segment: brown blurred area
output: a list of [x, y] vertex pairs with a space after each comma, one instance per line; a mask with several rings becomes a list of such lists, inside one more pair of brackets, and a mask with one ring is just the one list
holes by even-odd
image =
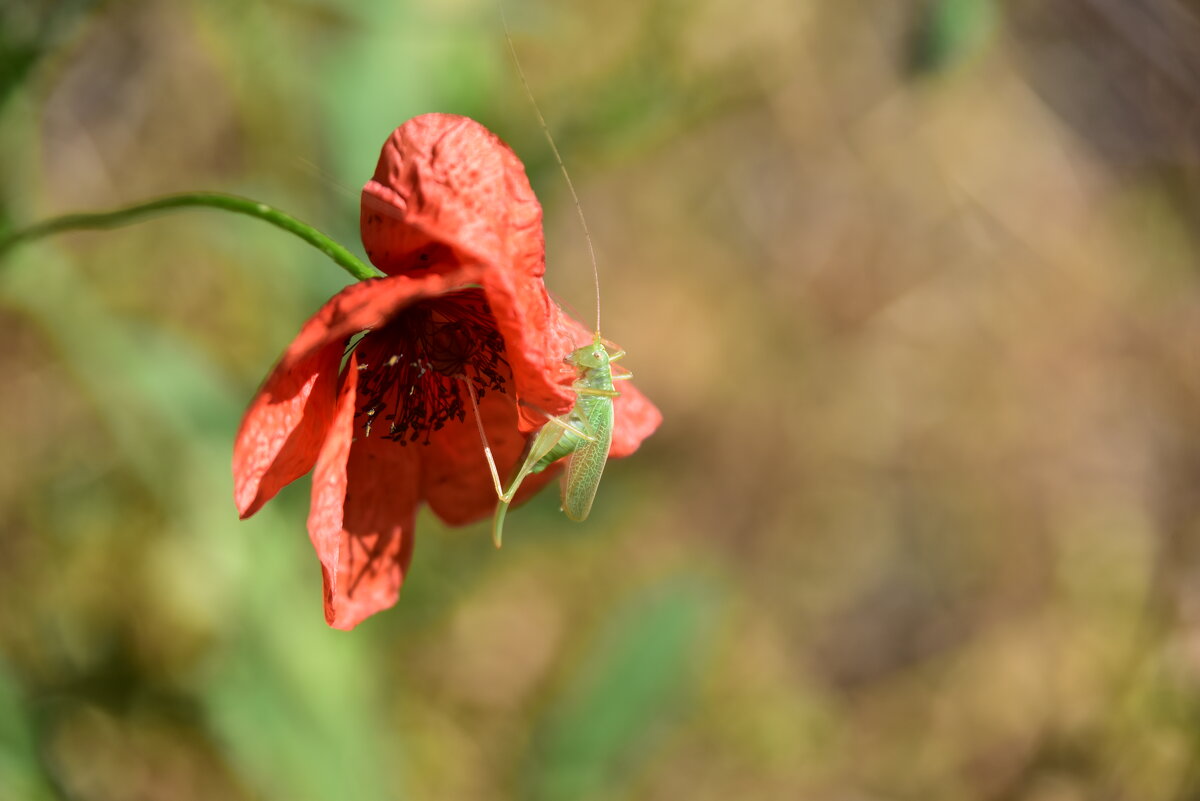
[[[0, 797], [7, 799], [365, 798], [410, 799], [920, 799], [1185, 801], [1200, 796], [1200, 295], [1195, 232], [1200, 203], [1200, 6], [1173, 0], [785, 0], [550, 4], [506, 2], [522, 63], [576, 183], [600, 252], [605, 334], [626, 348], [639, 385], [664, 411], [664, 427], [631, 459], [611, 463], [590, 521], [570, 525], [551, 492], [510, 515], [505, 549], [494, 553], [484, 524], [451, 531], [422, 514], [414, 564], [399, 605], [348, 635], [323, 628], [319, 574], [304, 531], [307, 486], [293, 487], [254, 520], [239, 524], [229, 496], [228, 453], [241, 408], [295, 329], [345, 279], [318, 254], [249, 222], [196, 213], [25, 248], [0, 268]], [[421, 111], [469, 113], [514, 145], [547, 209], [548, 283], [569, 309], [589, 319], [592, 276], [574, 210], [508, 57], [492, 2], [141, 1], [14, 3], [0, 11], [0, 221], [10, 224], [192, 188], [240, 192], [288, 210], [357, 248], [357, 194], [391, 128]]]

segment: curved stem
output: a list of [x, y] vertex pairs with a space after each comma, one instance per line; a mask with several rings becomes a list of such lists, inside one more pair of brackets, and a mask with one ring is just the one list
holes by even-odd
[[383, 274], [359, 259], [339, 243], [307, 224], [275, 208], [247, 198], [216, 192], [195, 192], [167, 196], [106, 212], [71, 214], [50, 219], [0, 236], [0, 257], [16, 245], [65, 231], [109, 229], [131, 224], [158, 213], [187, 208], [206, 207], [256, 217], [299, 237], [324, 253], [353, 277], [360, 280], [379, 277]]

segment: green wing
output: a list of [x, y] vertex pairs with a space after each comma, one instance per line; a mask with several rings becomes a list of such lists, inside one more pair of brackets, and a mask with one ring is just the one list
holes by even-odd
[[587, 417], [589, 433], [595, 437], [594, 441], [582, 440], [568, 458], [562, 488], [562, 509], [571, 520], [582, 521], [588, 517], [610, 450], [614, 417], [612, 400], [608, 398], [591, 399]]

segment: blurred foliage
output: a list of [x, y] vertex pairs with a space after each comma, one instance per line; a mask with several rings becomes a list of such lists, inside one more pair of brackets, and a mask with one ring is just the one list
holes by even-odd
[[996, 16], [994, 0], [932, 0], [926, 7], [924, 18], [920, 22], [914, 42], [913, 65], [919, 72], [941, 72], [955, 65], [958, 61], [971, 55], [985, 43], [995, 24]]
[[[486, 524], [450, 531], [422, 513], [415, 561], [399, 605], [347, 634], [323, 626], [318, 569], [304, 530], [308, 486], [300, 481], [250, 521], [237, 522], [231, 498], [230, 445], [244, 403], [303, 319], [346, 279], [317, 253], [254, 221], [196, 213], [20, 249], [0, 267], [0, 799], [923, 799], [1183, 801], [1200, 795], [1200, 286], [1196, 248], [1200, 26], [1193, 6], [1171, 0], [922, 0], [507, 3], [521, 61], [571, 169], [600, 249], [606, 329], [667, 421], [635, 457], [611, 464], [591, 520], [569, 525], [550, 491], [512, 514], [505, 549], [492, 550]], [[491, 0], [114, 0], [106, 3], [16, 0], [0, 12], [0, 226], [187, 189], [224, 189], [268, 201], [357, 246], [358, 194], [389, 131], [425, 110], [470, 114], [501, 134], [519, 153], [546, 208], [550, 287], [587, 319], [592, 279], [572, 206], [508, 56]]]

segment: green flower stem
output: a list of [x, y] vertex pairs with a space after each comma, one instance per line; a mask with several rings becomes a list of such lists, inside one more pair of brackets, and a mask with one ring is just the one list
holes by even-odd
[[206, 207], [256, 217], [299, 237], [324, 253], [358, 281], [378, 277], [383, 274], [359, 259], [339, 243], [307, 224], [277, 209], [250, 199], [228, 194], [213, 192], [194, 192], [167, 196], [107, 212], [72, 214], [54, 218], [0, 236], [0, 257], [16, 245], [65, 231], [110, 229], [138, 222], [150, 216], [163, 212], [189, 208]]

